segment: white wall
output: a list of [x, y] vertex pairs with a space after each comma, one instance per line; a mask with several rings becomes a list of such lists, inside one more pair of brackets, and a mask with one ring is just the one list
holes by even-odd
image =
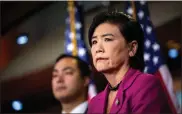
[[[50, 65], [52, 65], [57, 56], [64, 51], [64, 30], [65, 26], [64, 22], [66, 10], [66, 5], [61, 2], [56, 3], [58, 4], [54, 4], [42, 11], [33, 16], [17, 27], [20, 32], [26, 32], [30, 34], [31, 39], [36, 40], [36, 43], [31, 44], [28, 48], [24, 49], [21, 55], [20, 55], [10, 63], [8, 67], [1, 75], [2, 75], [1, 79], [3, 80], [7, 80], [13, 77], [14, 76], [19, 77], [17, 76], [21, 76], [25, 73], [35, 71], [39, 69], [41, 69]], [[155, 27], [159, 26], [181, 15], [181, 2], [151, 2], [149, 5], [150, 12], [151, 16], [151, 20], [152, 20]], [[85, 14], [85, 32], [87, 32], [92, 19], [95, 14], [101, 11], [100, 9], [100, 11], [90, 14]], [[123, 9], [124, 4], [120, 4], [115, 6], [119, 9]], [[89, 48], [87, 38], [86, 39], [86, 43]], [[87, 33], [85, 33], [85, 36], [87, 37]], [[88, 5], [86, 4], [84, 3], [84, 5]], [[105, 9], [103, 8], [103, 10], [107, 10]]]

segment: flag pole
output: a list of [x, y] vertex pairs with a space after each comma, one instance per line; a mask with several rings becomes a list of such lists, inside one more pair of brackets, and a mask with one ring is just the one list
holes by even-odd
[[73, 34], [73, 38], [71, 40], [73, 44], [73, 49], [72, 54], [73, 56], [77, 56], [77, 42], [76, 37], [75, 22], [75, 8], [74, 1], [72, 0], [73, 1], [69, 0], [68, 1], [68, 7], [70, 18], [70, 24], [71, 34]]
[[132, 11], [133, 9], [132, 17], [136, 20], [137, 20], [136, 17], [136, 10], [134, 1], [131, 1]]

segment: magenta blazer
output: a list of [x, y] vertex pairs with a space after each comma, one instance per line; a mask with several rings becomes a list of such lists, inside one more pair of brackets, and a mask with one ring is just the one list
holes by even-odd
[[[126, 114], [130, 113], [139, 114], [153, 114], [166, 113], [170, 114], [173, 112], [172, 111], [169, 107], [168, 101], [161, 84], [159, 80], [156, 76], [148, 74], [145, 74], [137, 70], [130, 68], [125, 75], [125, 76], [120, 85], [115, 99], [113, 103], [111, 108], [110, 113]], [[105, 114], [106, 112], [105, 113], [107, 106], [107, 99], [109, 91], [108, 85], [107, 85], [104, 91], [103, 91], [96, 96], [90, 101], [87, 114], [94, 114], [98, 113], [101, 114]]]

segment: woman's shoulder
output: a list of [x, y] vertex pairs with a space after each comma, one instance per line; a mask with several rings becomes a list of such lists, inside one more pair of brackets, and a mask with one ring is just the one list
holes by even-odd
[[103, 91], [99, 93], [90, 100], [89, 104], [94, 104], [98, 102], [98, 100], [102, 99], [104, 96], [103, 96], [105, 91], [103, 89]]
[[138, 82], [142, 83], [140, 84], [145, 83], [149, 83], [147, 82], [154, 83], [159, 83], [159, 78], [155, 75], [146, 73], [140, 72], [135, 81]]
[[160, 82], [159, 77], [155, 75], [141, 72], [140, 71], [137, 77], [136, 77], [133, 83], [132, 89], [133, 87], [136, 91], [140, 90], [139, 91], [144, 90], [147, 89], [145, 90], [152, 88], [158, 88], [158, 89], [162, 87], [161, 83]]
[[141, 96], [145, 97], [146, 94], [149, 93], [152, 95], [154, 94], [161, 93], [163, 91], [162, 86], [158, 77], [154, 75], [145, 73], [138, 71], [137, 71], [135, 75], [136, 76], [135, 79], [131, 80], [133, 81], [129, 80], [131, 82], [133, 82], [128, 84], [129, 85], [125, 84], [124, 86], [126, 94], [127, 97], [128, 95], [128, 98], [135, 98], [133, 97], [138, 98], [135, 96]]
[[127, 76], [126, 77], [123, 81], [125, 86], [128, 86], [125, 88], [131, 87], [131, 86], [136, 84], [137, 85], [151, 83], [159, 83], [159, 78], [156, 76], [155, 75], [142, 72], [139, 70], [135, 69], [131, 69]]
[[[99, 108], [100, 110], [100, 108], [103, 104], [102, 105], [104, 98], [104, 94], [105, 96], [104, 92], [106, 91], [103, 91], [101, 92], [94, 97], [89, 101], [88, 110], [88, 114], [91, 113], [95, 112], [93, 111], [98, 111]], [[98, 104], [99, 104], [99, 105], [98, 106]]]

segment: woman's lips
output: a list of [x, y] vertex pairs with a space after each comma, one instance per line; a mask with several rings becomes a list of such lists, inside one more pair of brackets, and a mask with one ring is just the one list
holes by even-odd
[[99, 57], [100, 58], [96, 58], [96, 62], [101, 61], [109, 60], [107, 59], [109, 58], [105, 58]]

